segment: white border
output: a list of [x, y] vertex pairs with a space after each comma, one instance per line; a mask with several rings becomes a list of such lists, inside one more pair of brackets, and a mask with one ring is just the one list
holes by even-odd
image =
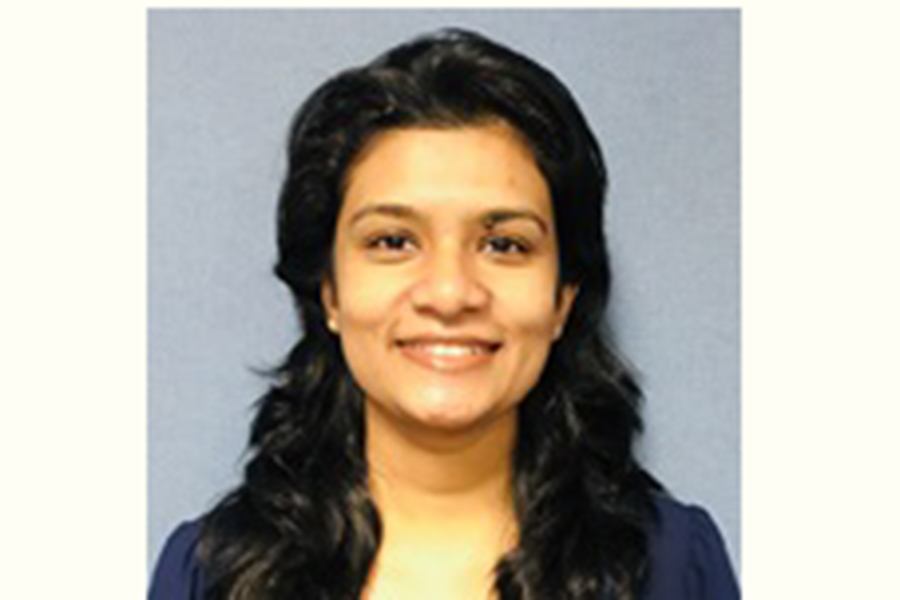
[[[748, 598], [887, 598], [893, 588], [898, 533], [897, 429], [900, 394], [896, 372], [898, 325], [898, 147], [897, 21], [882, 2], [856, 2], [852, 9], [787, 1], [743, 3], [743, 363], [744, 444], [743, 587]], [[0, 271], [4, 285], [0, 322], [3, 374], [0, 378], [3, 496], [4, 597], [121, 599], [145, 596], [145, 396], [146, 246], [145, 241], [146, 5], [98, 3], [58, 4], [17, 5], [0, 19], [0, 58], [4, 80], [0, 206]], [[661, 1], [627, 6], [677, 7], [678, 3]], [[194, 2], [191, 6], [240, 6], [231, 2]], [[713, 2], [691, 2], [692, 7], [723, 7]], [[595, 1], [554, 6], [601, 6]], [[297, 5], [270, 1], [269, 7]]]

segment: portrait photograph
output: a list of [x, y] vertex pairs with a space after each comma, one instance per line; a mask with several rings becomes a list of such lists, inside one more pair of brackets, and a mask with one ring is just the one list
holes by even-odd
[[690, 7], [674, 2], [427, 6], [276, 2], [257, 9], [230, 3], [16, 4], [0, 22], [4, 80], [0, 224], [3, 501], [4, 597], [175, 600], [652, 600], [893, 598], [900, 486], [896, 485], [900, 385], [895, 366], [900, 325], [897, 147], [900, 131], [896, 20], [885, 3], [853, 3], [754, 2]]
[[147, 576], [151, 600], [267, 598], [642, 598], [648, 600], [725, 600], [739, 597], [741, 562], [741, 15], [740, 9], [343, 9], [150, 9], [147, 14], [148, 455]]

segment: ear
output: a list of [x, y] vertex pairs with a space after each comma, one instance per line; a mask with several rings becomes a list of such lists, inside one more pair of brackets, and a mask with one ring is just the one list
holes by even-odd
[[559, 339], [563, 332], [569, 315], [573, 306], [578, 293], [578, 286], [566, 284], [560, 289], [557, 304], [556, 322], [554, 332], [554, 341]]
[[320, 287], [320, 297], [324, 310], [325, 308], [326, 323], [329, 330], [336, 334], [339, 332], [339, 312], [337, 302], [336, 291], [330, 278], [325, 278]]

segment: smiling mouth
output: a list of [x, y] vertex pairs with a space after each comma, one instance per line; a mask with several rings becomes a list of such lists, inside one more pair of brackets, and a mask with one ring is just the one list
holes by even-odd
[[442, 372], [453, 372], [464, 371], [482, 366], [488, 363], [501, 347], [501, 343], [478, 340], [407, 340], [396, 343], [403, 355], [423, 367]]

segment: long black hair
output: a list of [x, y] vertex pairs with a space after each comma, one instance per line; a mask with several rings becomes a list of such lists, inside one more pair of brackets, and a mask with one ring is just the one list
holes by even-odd
[[657, 485], [633, 458], [633, 442], [641, 427], [638, 385], [611, 347], [603, 318], [610, 290], [610, 271], [603, 226], [607, 174], [599, 145], [569, 91], [551, 72], [524, 56], [472, 32], [449, 28], [398, 46], [363, 67], [342, 72], [318, 88], [299, 109], [289, 133], [287, 173], [279, 196], [277, 275], [291, 290], [305, 332], [277, 373], [277, 380], [260, 402], [252, 428], [244, 481], [205, 517], [200, 545], [210, 599], [251, 599], [357, 600], [380, 546], [380, 517], [368, 491], [363, 432], [363, 397], [344, 360], [337, 339], [327, 329], [319, 288], [330, 274], [335, 228], [349, 169], [363, 145], [381, 130], [406, 127], [459, 127], [493, 121], [505, 122], [523, 135], [550, 187], [559, 243], [561, 284], [577, 285], [578, 293], [562, 337], [555, 343], [539, 381], [520, 404], [518, 437], [513, 460], [513, 493], [519, 528], [519, 544], [496, 565], [495, 587], [501, 600], [590, 600], [637, 598], [648, 571], [648, 538], [653, 518], [652, 492]]

